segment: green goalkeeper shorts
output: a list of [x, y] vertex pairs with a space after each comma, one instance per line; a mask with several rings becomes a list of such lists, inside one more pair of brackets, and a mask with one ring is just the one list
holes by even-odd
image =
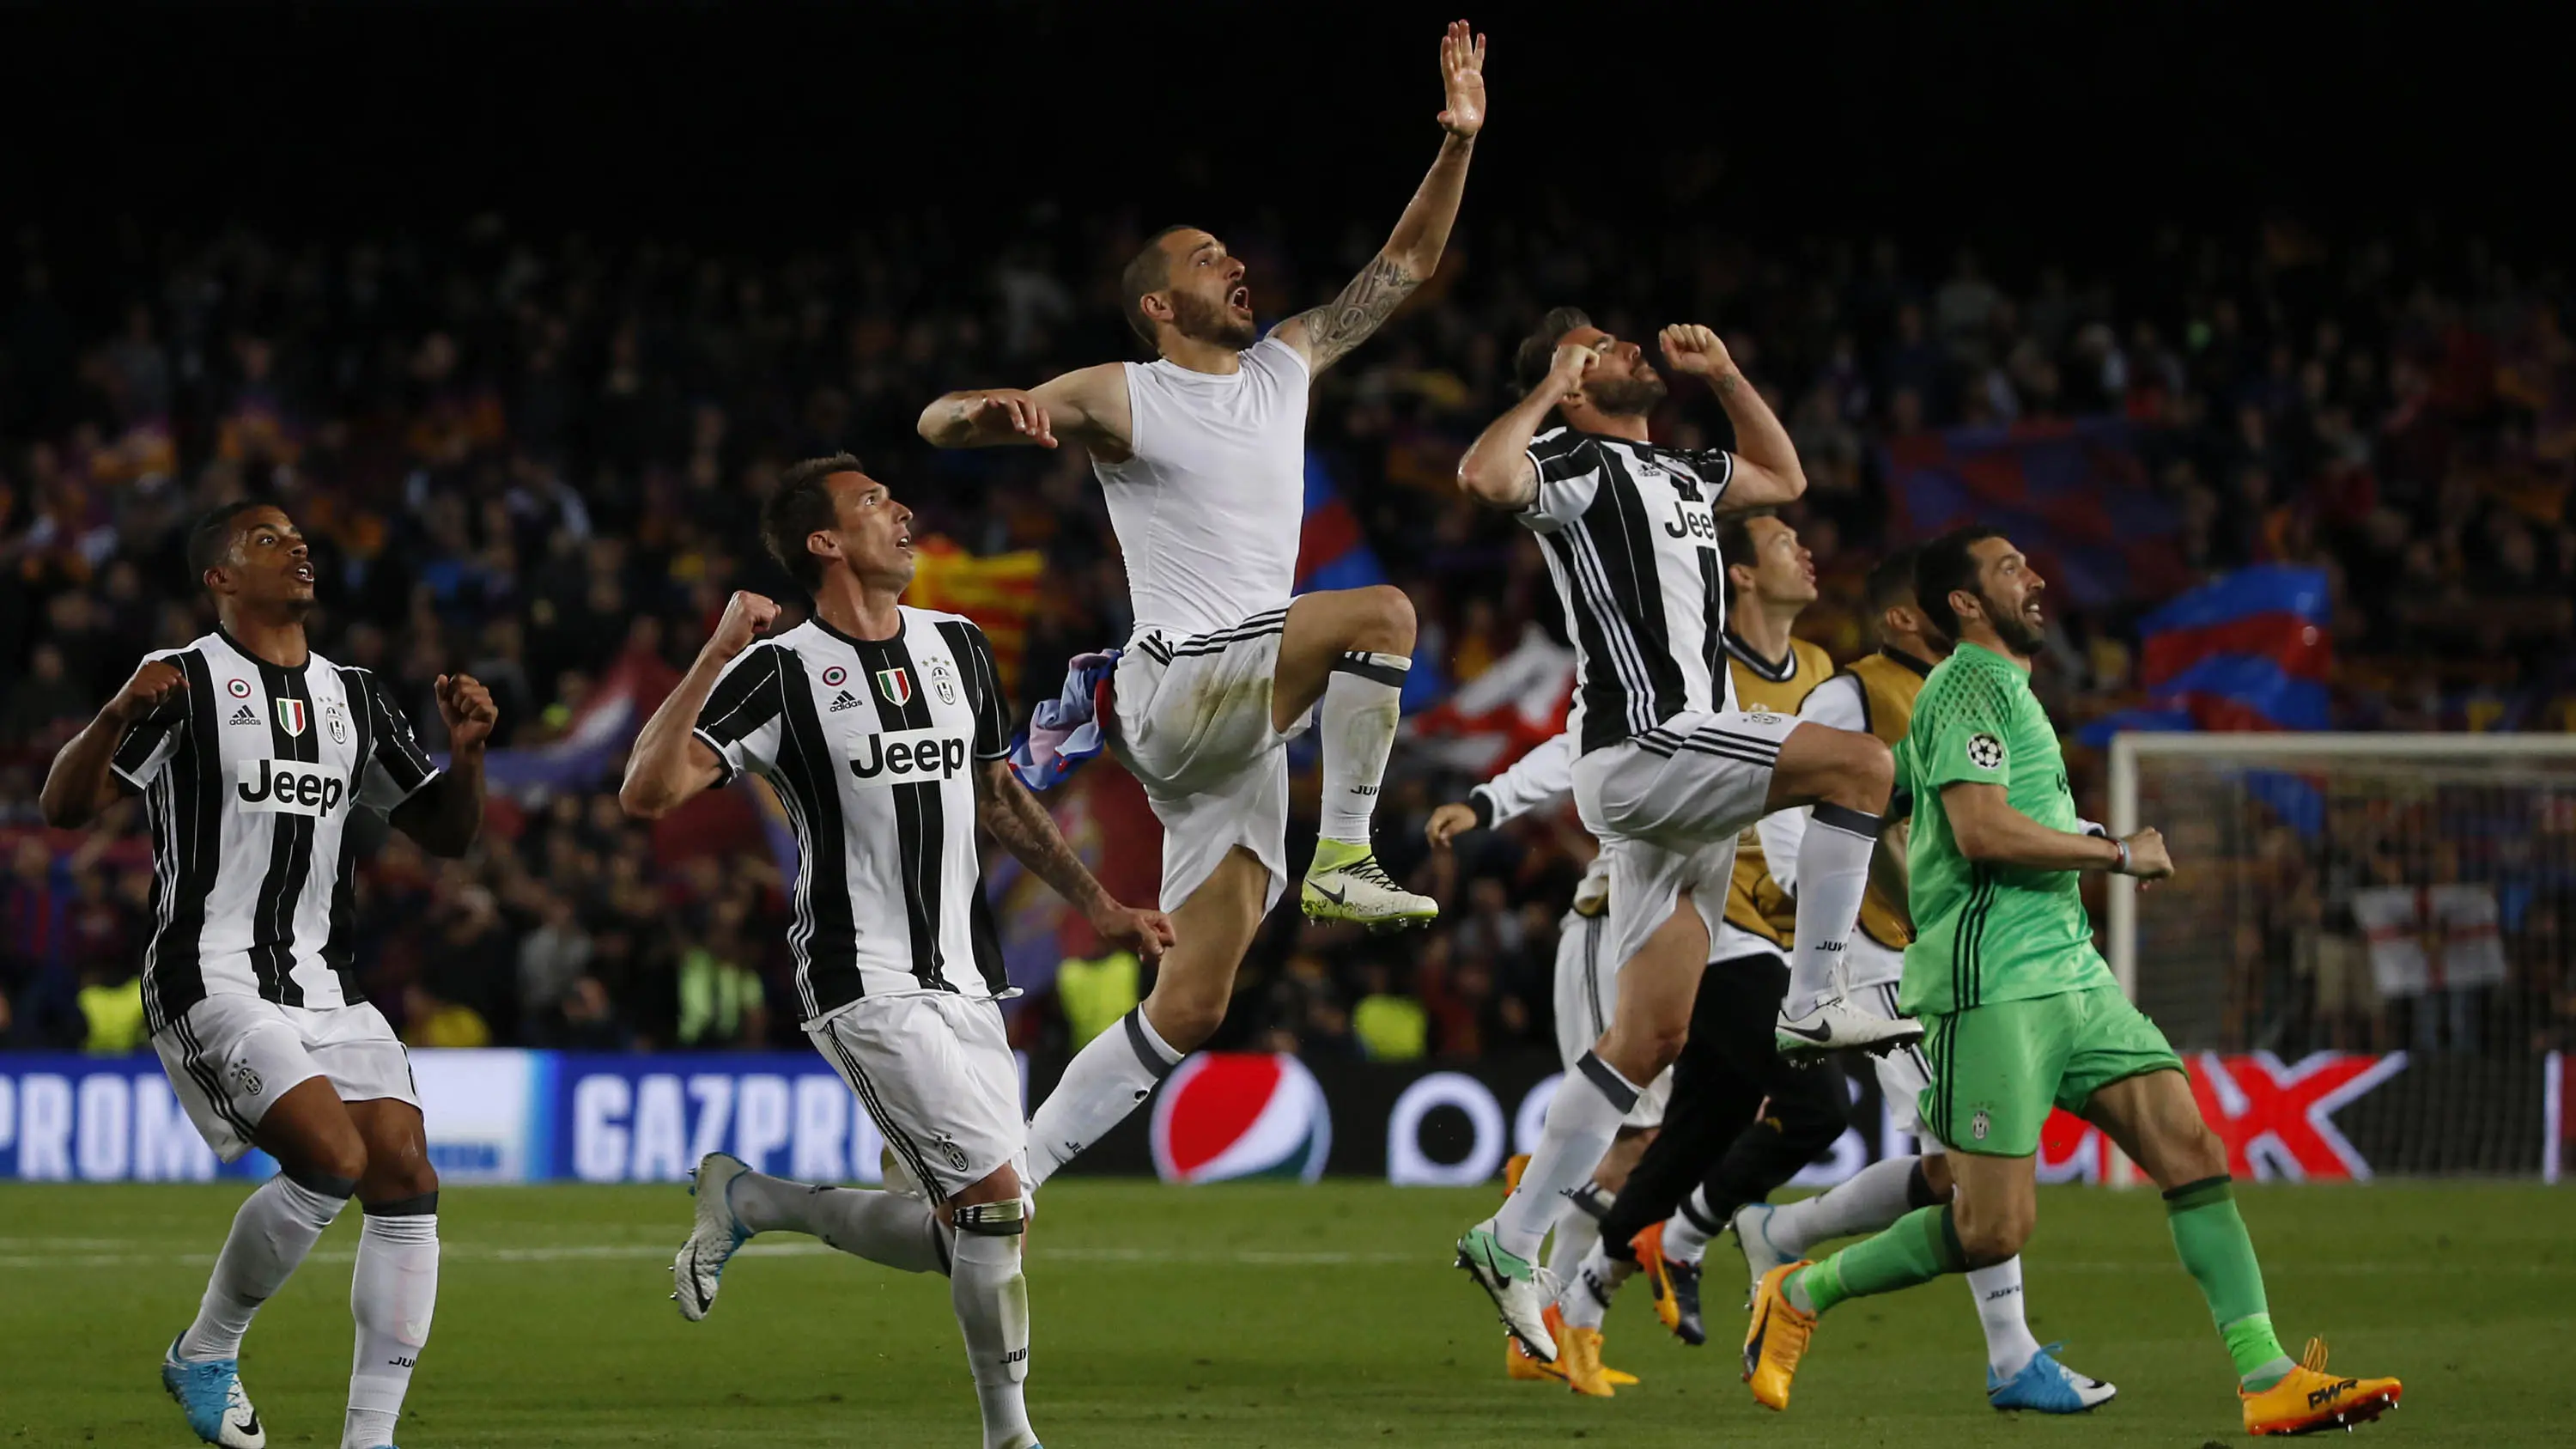
[[2162, 1032], [2115, 987], [2105, 986], [2039, 997], [1998, 1002], [1925, 1018], [1924, 1049], [1932, 1079], [1918, 1096], [1924, 1131], [1953, 1150], [2008, 1157], [2035, 1155], [2052, 1105], [2079, 1114], [2094, 1093], [2113, 1082], [2155, 1071], [2184, 1069]]

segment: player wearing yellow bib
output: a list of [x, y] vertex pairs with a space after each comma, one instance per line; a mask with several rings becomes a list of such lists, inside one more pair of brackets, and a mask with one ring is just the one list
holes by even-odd
[[2042, 641], [2041, 580], [2011, 543], [1989, 528], [1962, 528], [1926, 545], [1917, 563], [1917, 594], [1932, 624], [1957, 647], [1927, 678], [1897, 761], [1897, 790], [1913, 799], [1908, 893], [1919, 936], [1908, 950], [1900, 1004], [1925, 1022], [1933, 1080], [1919, 1098], [1924, 1127], [1948, 1148], [1956, 1189], [1953, 1203], [1927, 1206], [1819, 1263], [1787, 1263], [1763, 1277], [1744, 1347], [1744, 1373], [1760, 1403], [1782, 1410], [1819, 1315], [1841, 1303], [2000, 1262], [2018, 1253], [2036, 1224], [2034, 1156], [2051, 1105], [2079, 1114], [2103, 1129], [2163, 1190], [2176, 1252], [2201, 1289], [2238, 1373], [2242, 1421], [2250, 1434], [2291, 1433], [2374, 1419], [2399, 1401], [2399, 1381], [2329, 1376], [2320, 1340], [2295, 1364], [2274, 1336], [2259, 1265], [2232, 1196], [2224, 1146], [2201, 1118], [2178, 1059], [2160, 1031], [2125, 998], [2093, 945], [2076, 873], [2109, 869], [2156, 881], [2174, 871], [2161, 837], [2151, 829], [2118, 841], [2081, 833], [2055, 733], [2029, 685], [2030, 660]]

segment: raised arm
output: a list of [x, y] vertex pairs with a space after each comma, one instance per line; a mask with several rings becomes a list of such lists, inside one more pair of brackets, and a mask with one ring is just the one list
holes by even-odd
[[1068, 372], [1033, 389], [969, 389], [947, 393], [926, 406], [917, 423], [917, 432], [926, 441], [943, 449], [1018, 445], [1055, 448], [1064, 437], [1083, 443], [1097, 451], [1126, 449], [1129, 418], [1122, 365], [1109, 363]]
[[1758, 392], [1735, 367], [1723, 343], [1711, 329], [1693, 323], [1666, 327], [1659, 338], [1666, 361], [1676, 372], [1699, 377], [1715, 392], [1735, 428], [1735, 471], [1715, 511], [1724, 514], [1790, 503], [1804, 494], [1806, 479], [1787, 431]]
[[54, 758], [40, 792], [40, 814], [48, 825], [59, 829], [84, 827], [121, 796], [110, 769], [133, 726], [184, 707], [187, 687], [183, 671], [165, 660], [147, 659], [84, 729], [67, 742]]
[[696, 729], [701, 714], [727, 667], [776, 621], [780, 610], [774, 600], [739, 590], [730, 599], [716, 629], [682, 679], [643, 726], [630, 753], [626, 775], [618, 798], [628, 815], [646, 819], [659, 818], [729, 776], [726, 762]]
[[982, 761], [975, 776], [979, 825], [1061, 897], [1079, 909], [1105, 943], [1135, 952], [1148, 965], [1156, 963], [1175, 940], [1169, 920], [1159, 911], [1124, 906], [1106, 891], [1063, 838], [1048, 812], [1009, 771], [1007, 759]]
[[1485, 93], [1482, 72], [1487, 42], [1463, 21], [1453, 23], [1441, 41], [1440, 62], [1445, 104], [1438, 118], [1446, 133], [1438, 155], [1383, 248], [1334, 300], [1282, 323], [1274, 335], [1300, 352], [1312, 372], [1327, 368], [1373, 334], [1399, 304], [1435, 273], [1456, 217], [1476, 137], [1485, 119]]
[[431, 855], [443, 858], [463, 857], [479, 834], [486, 792], [485, 771], [486, 746], [499, 715], [486, 687], [469, 675], [439, 675], [432, 687], [450, 744], [448, 767], [390, 813], [389, 823], [409, 835]]
[[1489, 507], [1515, 511], [1528, 508], [1538, 494], [1538, 469], [1528, 450], [1549, 412], [1565, 397], [1579, 390], [1586, 374], [1598, 363], [1599, 355], [1592, 347], [1568, 343], [1557, 346], [1548, 375], [1521, 401], [1487, 427], [1462, 457], [1458, 469], [1459, 486], [1474, 500]]

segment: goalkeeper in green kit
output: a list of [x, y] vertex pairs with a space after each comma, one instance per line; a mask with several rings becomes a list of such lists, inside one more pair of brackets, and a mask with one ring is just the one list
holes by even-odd
[[1914, 802], [1906, 860], [1917, 939], [1907, 950], [1900, 1004], [1924, 1023], [1932, 1080], [1919, 1099], [1921, 1124], [1948, 1149], [1957, 1186], [1952, 1203], [1923, 1208], [1820, 1262], [1783, 1265], [1762, 1279], [1744, 1347], [1743, 1371], [1760, 1403], [1782, 1410], [1819, 1316], [1842, 1302], [2001, 1262], [2019, 1253], [2036, 1224], [2035, 1153], [2052, 1106], [2095, 1123], [2163, 1189], [2175, 1250], [2202, 1290], [2238, 1374], [2243, 1421], [2249, 1434], [2299, 1433], [2375, 1419], [2399, 1401], [2400, 1382], [2328, 1374], [2322, 1342], [2312, 1340], [2301, 1363], [2287, 1357], [2272, 1329], [2258, 1260], [2232, 1197], [2225, 1147], [2202, 1120], [2181, 1063], [2159, 1029], [2126, 999], [2094, 945], [2077, 873], [2105, 869], [2157, 881], [2174, 873], [2162, 839], [2153, 829], [2117, 841], [2081, 833], [2055, 732], [2030, 687], [2030, 660], [2042, 641], [2042, 580], [2010, 542], [1989, 528], [1955, 530], [1922, 548], [1915, 581], [1924, 612], [1958, 647], [1926, 680], [1896, 759], [1898, 795]]

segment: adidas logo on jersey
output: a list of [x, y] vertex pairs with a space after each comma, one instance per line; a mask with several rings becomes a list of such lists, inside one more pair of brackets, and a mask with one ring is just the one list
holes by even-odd
[[228, 720], [229, 725], [255, 725], [259, 723], [257, 714], [247, 705], [243, 705]]
[[838, 712], [859, 707], [862, 702], [846, 690], [841, 690], [828, 707], [828, 712]]

